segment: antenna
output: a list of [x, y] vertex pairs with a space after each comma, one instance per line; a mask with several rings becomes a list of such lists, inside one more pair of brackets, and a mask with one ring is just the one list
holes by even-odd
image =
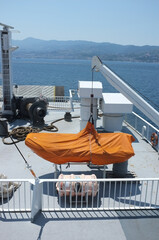
[[14, 29], [14, 27], [1, 23], [0, 22], [0, 26], [3, 26], [3, 30], [8, 30], [10, 27], [10, 29]]

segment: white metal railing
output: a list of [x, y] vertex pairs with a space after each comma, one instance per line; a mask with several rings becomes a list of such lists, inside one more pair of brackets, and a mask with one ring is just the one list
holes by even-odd
[[[66, 210], [111, 210], [144, 209], [159, 208], [158, 187], [159, 189], [159, 179], [149, 179], [140, 178], [136, 179], [92, 179], [88, 180], [84, 179], [80, 179], [79, 181], [70, 179], [71, 180], [65, 179], [57, 180], [42, 180], [43, 189], [42, 208], [43, 211]], [[57, 194], [56, 187], [56, 182], [63, 182], [65, 186], [70, 182], [70, 193], [67, 197], [67, 192], [65, 188], [59, 191], [64, 191], [64, 195], [62, 197], [60, 192]], [[92, 185], [92, 193], [89, 197], [87, 193], [81, 190], [84, 189], [83, 182], [90, 182]], [[72, 189], [72, 184], [80, 181], [81, 187], [80, 197], [78, 192], [76, 188], [74, 196]], [[98, 185], [98, 191], [95, 196], [94, 188], [96, 181]]]
[[69, 112], [73, 111], [73, 109], [72, 98], [68, 96], [56, 96], [54, 97], [52, 98], [54, 99], [49, 100], [49, 109], [52, 110], [61, 111], [65, 111]]
[[29, 179], [30, 180], [18, 179], [0, 179], [0, 211], [5, 211], [9, 212], [14, 211], [12, 212], [27, 211], [31, 211], [33, 188], [33, 181]]
[[[151, 137], [152, 133], [156, 132], [159, 137], [159, 129], [158, 129], [147, 121], [140, 116], [134, 112], [133, 111], [131, 115], [128, 115], [130, 114], [125, 115], [125, 122], [130, 126], [137, 132], [142, 136], [142, 138], [149, 142], [151, 145]], [[154, 148], [159, 152], [159, 140], [158, 143]]]
[[[112, 210], [147, 209], [159, 209], [159, 178], [133, 178], [131, 179], [53, 179], [19, 180], [13, 180], [6, 179], [0, 180], [0, 185], [2, 188], [2, 183], [6, 182], [15, 181], [21, 184], [20, 187], [9, 196], [5, 199], [1, 198], [0, 205], [0, 212], [6, 211], [10, 212], [11, 211], [31, 211], [31, 218], [33, 222], [35, 216], [40, 210], [45, 211], [71, 211], [69, 210], [77, 211], [94, 210], [92, 211], [101, 210]], [[56, 184], [62, 182], [64, 187], [57, 193]], [[77, 188], [73, 190], [74, 183], [80, 183], [80, 192]], [[98, 184], [98, 190], [96, 194], [95, 188], [95, 184]], [[89, 196], [90, 185], [93, 193]], [[68, 194], [68, 182], [70, 187], [70, 194]], [[85, 187], [84, 184], [88, 183], [90, 184]], [[62, 197], [60, 191], [64, 193]]]
[[52, 98], [48, 98], [49, 102], [49, 109], [59, 111], [71, 112], [74, 111], [73, 102], [79, 102], [79, 99], [77, 95], [77, 90], [73, 89], [70, 89], [69, 92], [69, 96], [55, 96]]

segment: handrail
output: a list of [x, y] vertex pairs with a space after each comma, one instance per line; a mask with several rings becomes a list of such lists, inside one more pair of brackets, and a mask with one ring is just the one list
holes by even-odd
[[0, 182], [30, 182], [31, 184], [35, 184], [35, 179], [17, 179], [13, 178], [11, 179], [8, 178], [4, 179], [0, 179]]
[[[9, 211], [17, 212], [26, 211], [31, 211], [31, 221], [33, 221], [36, 215], [40, 210], [45, 211], [59, 211], [63, 210], [67, 211], [74, 210], [89, 210], [93, 211], [100, 210], [111, 210], [144, 209], [159, 209], [159, 178], [113, 178], [109, 179], [102, 178], [98, 179], [0, 179], [0, 189], [2, 190], [3, 183], [8, 183], [6, 186], [9, 190], [9, 182], [11, 181], [22, 182], [21, 186], [15, 191], [11, 192], [11, 195], [8, 195], [6, 199], [2, 199], [0, 207], [0, 212]], [[80, 183], [80, 195], [78, 198], [78, 189], [74, 189], [75, 183]], [[59, 192], [57, 195], [57, 184], [62, 182], [63, 189], [59, 188]], [[90, 188], [92, 192], [91, 195]]]
[[39, 183], [48, 182], [65, 182], [63, 181], [68, 182], [87, 182], [85, 181], [90, 182], [116, 182], [120, 181], [125, 182], [130, 182], [143, 181], [147, 180], [145, 181], [159, 181], [159, 178], [121, 178], [123, 179], [119, 178], [105, 178], [91, 179], [91, 178], [86, 180], [81, 178], [81, 179], [76, 180], [78, 179], [39, 179]]
[[151, 127], [156, 131], [159, 133], [159, 129], [158, 129], [150, 123], [136, 113], [134, 112], [131, 113], [133, 114], [147, 124]]
[[56, 96], [52, 99], [49, 99], [49, 110], [64, 111], [70, 112], [74, 110], [73, 109], [72, 98], [69, 96]]
[[[127, 115], [130, 115], [128, 114], [124, 115], [126, 116], [125, 119], [125, 123], [129, 125], [132, 128], [140, 135], [141, 135], [143, 139], [148, 140], [146, 141], [152, 145], [151, 140], [151, 136], [153, 132], [156, 132], [159, 136], [159, 129], [158, 129], [150, 123], [136, 113], [134, 112], [132, 112], [132, 116], [136, 117], [135, 118], [135, 122], [134, 124], [136, 125], [132, 125], [132, 120], [133, 120], [131, 116], [130, 121], [127, 119]], [[158, 143], [155, 147], [153, 144], [153, 146], [158, 152], [159, 155], [159, 140]], [[139, 119], [142, 123], [143, 124], [139, 123], [141, 124], [138, 123]], [[139, 128], [139, 124], [140, 126], [140, 131]]]

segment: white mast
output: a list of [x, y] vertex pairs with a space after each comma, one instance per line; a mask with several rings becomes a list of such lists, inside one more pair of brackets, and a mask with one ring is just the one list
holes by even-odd
[[12, 115], [13, 113], [12, 101], [13, 93], [11, 71], [11, 53], [17, 48], [15, 47], [11, 47], [11, 33], [10, 29], [14, 29], [13, 27], [0, 23], [0, 26], [3, 26], [3, 30], [0, 31], [1, 46], [1, 50], [2, 68], [2, 75], [3, 93], [3, 115]]

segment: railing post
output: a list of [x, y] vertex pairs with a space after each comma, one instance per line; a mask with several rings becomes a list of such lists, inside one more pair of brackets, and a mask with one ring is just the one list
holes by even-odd
[[145, 133], [147, 129], [145, 125], [142, 127], [142, 139], [146, 138], [145, 137]]
[[73, 107], [73, 103], [72, 96], [73, 98], [72, 94], [72, 90], [69, 90], [70, 97], [69, 95], [70, 99], [70, 102], [71, 110], [74, 111]]
[[127, 122], [128, 121], [127, 118], [128, 118], [126, 113], [125, 115], [125, 121]]
[[149, 142], [149, 124], [147, 127], [147, 139]]
[[135, 117], [135, 128], [137, 131], [137, 117]]
[[32, 201], [31, 216], [31, 222], [33, 222], [35, 217], [37, 214], [42, 208], [42, 182], [41, 184], [39, 179], [36, 179], [35, 181], [35, 185], [33, 187], [33, 197]]

